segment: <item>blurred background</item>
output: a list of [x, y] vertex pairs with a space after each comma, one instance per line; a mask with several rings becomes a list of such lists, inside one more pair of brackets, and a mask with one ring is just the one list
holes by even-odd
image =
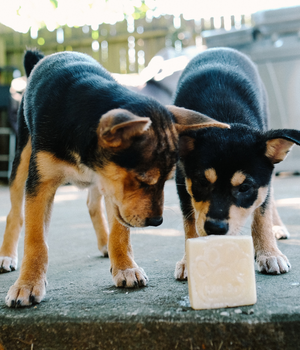
[[[118, 81], [132, 89], [154, 97], [164, 104], [170, 104], [179, 76], [190, 59], [200, 52], [208, 48], [222, 46], [235, 48], [247, 54], [257, 65], [268, 92], [272, 128], [300, 128], [300, 104], [298, 96], [300, 91], [300, 7], [295, 0], [268, 0], [236, 1], [213, 0], [207, 1], [191, 0], [10, 0], [0, 0], [0, 180], [6, 182], [10, 174], [16, 143], [16, 115], [22, 93], [26, 87], [26, 80], [24, 76], [23, 57], [25, 48], [39, 48], [46, 55], [64, 50], [84, 52], [92, 56], [111, 72]], [[285, 162], [277, 167], [277, 172], [286, 171], [300, 173], [300, 150], [295, 149]]]

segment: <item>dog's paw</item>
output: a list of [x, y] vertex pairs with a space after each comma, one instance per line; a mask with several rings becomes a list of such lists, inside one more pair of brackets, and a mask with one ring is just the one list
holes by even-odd
[[184, 259], [182, 260], [177, 262], [176, 264], [175, 271], [174, 275], [176, 279], [181, 280], [187, 280], [188, 276], [188, 273], [186, 264], [186, 260]]
[[12, 286], [10, 288], [5, 299], [6, 305], [9, 307], [21, 307], [33, 305], [40, 303], [43, 299], [46, 293], [46, 281], [42, 280], [34, 284], [28, 283], [22, 283], [17, 280], [15, 284]]
[[272, 228], [273, 233], [276, 239], [288, 239], [290, 236], [290, 234], [285, 226], [274, 225]]
[[18, 259], [17, 258], [13, 258], [8, 256], [0, 256], [0, 273], [5, 273], [13, 271], [15, 271], [17, 268]]
[[281, 274], [289, 272], [291, 268], [291, 263], [290, 265], [289, 261], [285, 255], [275, 255], [271, 256], [261, 255], [256, 258], [256, 262], [258, 267], [258, 269], [261, 273], [278, 275]]
[[142, 287], [147, 285], [148, 279], [148, 278], [144, 270], [140, 267], [135, 267], [137, 268], [132, 268], [124, 270], [119, 270], [115, 269], [111, 270], [113, 278], [114, 283], [116, 287], [125, 287], [129, 288]]
[[105, 245], [100, 247], [98, 246], [99, 251], [102, 253], [103, 257], [108, 257], [108, 248], [107, 244]]

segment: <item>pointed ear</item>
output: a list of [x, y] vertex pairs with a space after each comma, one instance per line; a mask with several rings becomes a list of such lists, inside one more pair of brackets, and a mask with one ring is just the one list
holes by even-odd
[[300, 145], [300, 131], [291, 129], [284, 129], [280, 130], [271, 130], [266, 133], [267, 138], [266, 145], [266, 150], [265, 154], [270, 160], [274, 164], [278, 163], [284, 160], [290, 151], [294, 144]]
[[131, 141], [132, 137], [141, 135], [148, 129], [151, 124], [151, 120], [146, 117], [140, 117], [135, 115], [129, 111], [124, 109], [115, 109], [108, 112], [101, 117], [97, 131], [99, 144], [103, 147], [119, 147], [121, 146], [125, 148], [128, 147]]
[[231, 127], [227, 124], [219, 122], [205, 115], [198, 112], [183, 108], [172, 105], [167, 105], [166, 107], [174, 116], [176, 122], [175, 126], [178, 133], [181, 133], [188, 130], [194, 130], [202, 128], [210, 127], [229, 128]]
[[195, 144], [194, 146], [195, 140], [195, 139], [191, 137], [184, 135], [179, 138], [179, 157], [182, 158], [183, 158], [189, 154], [187, 153], [189, 153], [194, 150]]

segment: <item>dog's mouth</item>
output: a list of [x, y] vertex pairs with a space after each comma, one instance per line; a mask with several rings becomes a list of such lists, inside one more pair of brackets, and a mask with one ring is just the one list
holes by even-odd
[[135, 227], [129, 223], [123, 218], [117, 205], [114, 205], [115, 214], [118, 221], [124, 226], [130, 228]]

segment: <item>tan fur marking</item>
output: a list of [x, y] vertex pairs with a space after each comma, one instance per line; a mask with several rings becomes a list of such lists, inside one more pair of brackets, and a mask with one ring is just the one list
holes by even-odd
[[253, 213], [256, 208], [260, 207], [261, 204], [265, 201], [268, 191], [268, 187], [263, 187], [258, 190], [258, 195], [256, 200], [250, 208], [247, 208], [237, 207], [234, 205], [231, 206], [229, 212], [229, 230], [228, 235], [238, 235], [240, 232], [241, 227], [245, 224], [245, 222], [249, 216]]
[[[24, 190], [25, 184], [28, 174], [28, 169], [31, 153], [31, 141], [30, 139], [22, 152], [20, 161], [15, 178], [10, 186], [10, 191], [11, 209], [9, 214], [8, 214], [5, 232], [4, 235], [3, 243], [0, 249], [0, 256], [7, 258], [7, 257], [12, 258], [13, 262], [11, 265], [15, 268], [17, 267], [17, 258], [18, 254], [17, 250], [19, 237], [23, 224], [23, 204]], [[4, 260], [2, 263], [0, 257], [0, 263], [5, 267]]]
[[90, 187], [88, 191], [87, 204], [89, 212], [97, 238], [98, 248], [102, 253], [105, 257], [107, 255], [108, 233], [108, 228], [106, 219], [104, 213], [104, 207], [102, 199], [103, 196], [100, 193], [98, 187], [94, 185]]
[[168, 180], [172, 179], [175, 175], [176, 167], [176, 166], [175, 164], [168, 176], [167, 179]]
[[280, 226], [284, 226], [284, 225], [280, 217], [276, 207], [275, 201], [273, 198], [272, 202], [273, 218], [273, 225]]
[[242, 184], [246, 178], [246, 177], [242, 172], [238, 171], [233, 175], [233, 176], [231, 180], [232, 187], [233, 186], [238, 186]]
[[269, 204], [266, 209], [263, 216], [261, 212], [261, 208], [258, 207], [254, 212], [252, 226], [252, 234], [255, 251], [257, 255], [259, 262], [261, 258], [264, 260], [271, 256], [281, 256], [285, 260], [287, 260], [285, 256], [280, 251], [277, 246], [276, 240], [272, 231], [273, 221], [273, 199], [271, 196]]
[[212, 184], [216, 182], [217, 178], [217, 175], [215, 169], [211, 168], [206, 170], [205, 170], [204, 174], [205, 174], [206, 179]]
[[116, 218], [114, 204], [111, 199], [106, 197], [105, 201], [110, 229], [109, 241], [108, 245], [109, 255], [111, 263], [111, 271], [115, 285], [119, 287], [126, 285], [126, 287], [134, 287], [138, 285], [146, 285], [148, 279], [143, 269], [138, 267], [134, 260], [132, 247], [130, 241], [130, 232], [128, 228], [121, 224]]
[[[105, 168], [98, 171], [99, 177], [100, 178], [99, 185], [103, 194], [111, 199], [114, 205], [115, 211], [115, 216], [119, 219], [122, 224], [140, 227], [144, 226], [146, 217], [161, 216], [163, 208], [163, 192], [150, 192], [145, 190], [138, 179], [138, 174], [133, 171], [128, 171], [125, 169], [120, 167], [113, 163], [109, 163]], [[156, 176], [159, 174], [156, 171]]]
[[40, 151], [37, 155], [37, 164], [39, 173], [42, 181], [47, 181], [55, 178], [58, 183], [61, 184], [65, 182], [69, 182], [73, 183], [79, 187], [86, 187], [90, 185], [92, 181], [93, 177], [93, 172], [88, 168], [80, 163], [80, 159], [79, 156], [76, 156], [78, 163], [75, 165], [57, 158], [50, 152]]
[[207, 235], [204, 229], [204, 225], [209, 208], [210, 204], [210, 202], [196, 202], [192, 197], [192, 203], [195, 213], [196, 225], [196, 229], [199, 236], [205, 236]]
[[192, 188], [192, 183], [191, 179], [187, 178], [185, 180], [187, 192], [189, 193], [192, 198], [193, 196], [192, 191], [191, 186]]
[[206, 236], [206, 233], [204, 229], [204, 225], [206, 217], [206, 215], [208, 212], [210, 204], [209, 202], [197, 202], [194, 200], [191, 187], [192, 187], [192, 183], [191, 179], [185, 178], [187, 192], [191, 195], [192, 205], [194, 209], [195, 224], [196, 230], [199, 236]]
[[157, 183], [159, 179], [160, 175], [160, 171], [158, 168], [154, 168], [149, 170], [145, 173], [141, 174], [137, 174], [137, 179], [149, 185], [153, 185]]
[[[183, 217], [185, 236], [185, 241], [188, 239], [193, 238], [197, 238], [198, 236], [196, 229], [195, 218], [194, 212], [195, 211], [191, 212], [188, 218], [184, 217]], [[175, 271], [174, 275], [176, 279], [181, 280], [186, 280], [188, 275], [186, 263], [186, 253], [184, 253], [182, 260], [177, 262], [176, 264]]]
[[10, 289], [7, 296], [7, 303], [17, 298], [21, 301], [23, 306], [31, 304], [30, 297], [31, 295], [35, 296], [37, 302], [41, 301], [45, 295], [46, 273], [48, 265], [48, 249], [46, 241], [47, 232], [50, 216], [51, 208], [55, 192], [57, 187], [56, 181], [47, 181], [38, 185], [36, 196], [26, 196], [25, 207], [25, 215], [26, 219], [25, 226], [24, 255], [21, 268], [20, 275], [15, 283]]
[[176, 130], [174, 125], [172, 125], [170, 129], [165, 129], [165, 134], [166, 132], [169, 148], [171, 152], [175, 150], [177, 145], [178, 138]]
[[114, 218], [113, 219], [111, 231], [109, 237], [109, 242], [108, 247], [111, 264], [113, 270], [112, 273], [114, 276], [117, 270], [125, 270], [131, 268], [137, 267], [137, 265], [133, 259], [133, 253], [132, 248], [130, 242], [130, 233], [129, 228], [125, 227], [126, 226], [120, 224], [119, 221]]

